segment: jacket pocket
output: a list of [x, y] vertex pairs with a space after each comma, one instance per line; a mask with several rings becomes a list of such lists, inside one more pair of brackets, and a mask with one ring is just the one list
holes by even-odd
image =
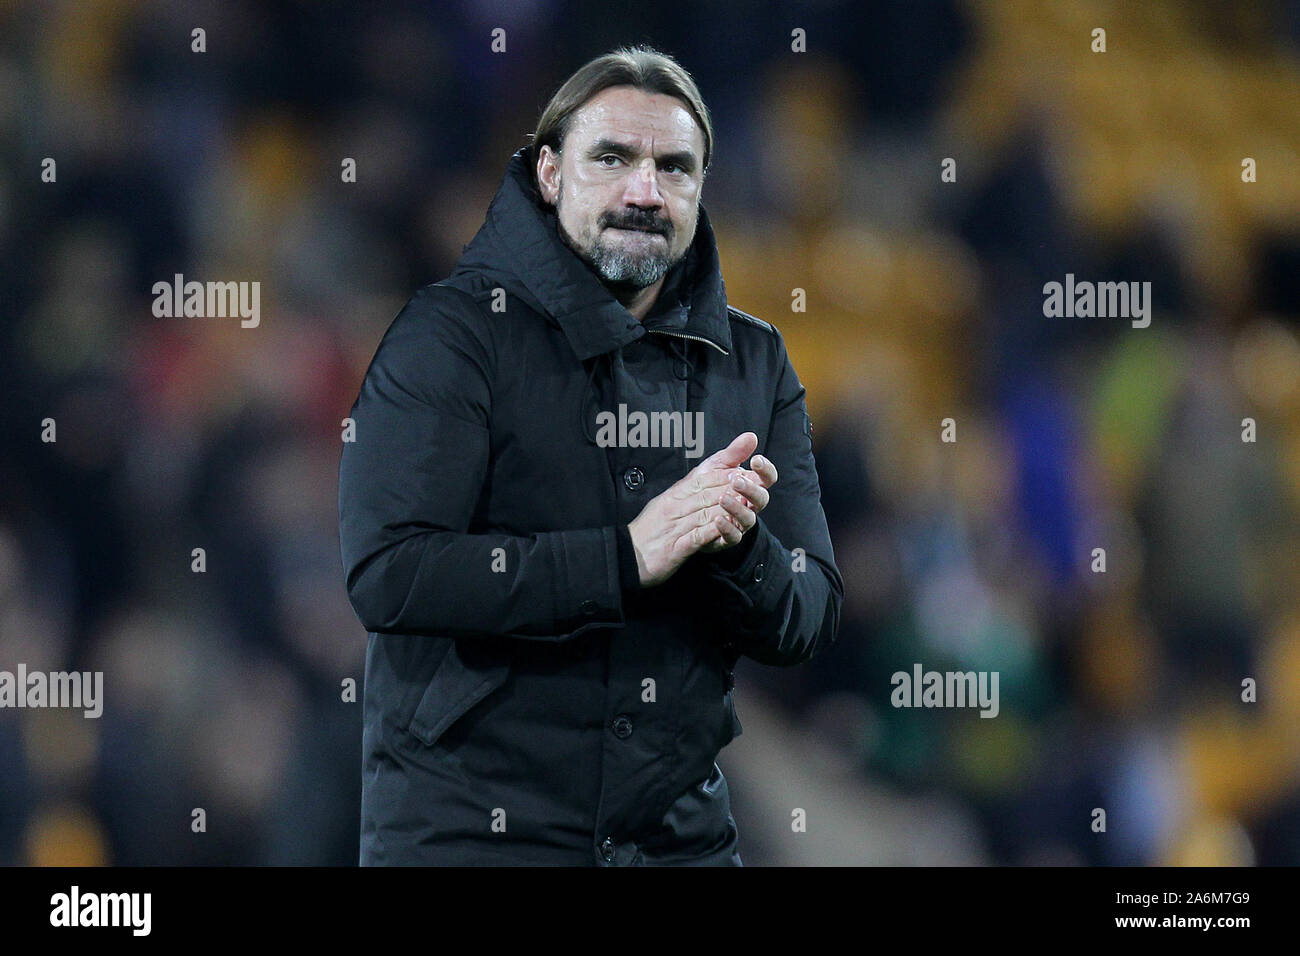
[[504, 683], [509, 673], [509, 662], [498, 659], [469, 660], [458, 644], [454, 642], [431, 679], [416, 708], [407, 728], [408, 732], [427, 746], [432, 746], [451, 726], [488, 695]]

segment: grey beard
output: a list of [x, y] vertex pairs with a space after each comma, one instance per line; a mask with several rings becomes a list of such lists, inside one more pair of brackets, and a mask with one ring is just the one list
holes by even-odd
[[598, 238], [590, 253], [579, 248], [557, 217], [556, 226], [561, 238], [577, 257], [595, 271], [605, 285], [615, 291], [638, 290], [649, 286], [660, 280], [669, 270], [684, 258], [684, 255], [671, 262], [666, 254], [649, 253], [644, 255], [633, 255], [621, 249], [606, 246]]
[[605, 282], [613, 285], [645, 288], [660, 280], [671, 267], [667, 256], [658, 254], [632, 255], [621, 249], [610, 249], [597, 240], [590, 255], [590, 263]]

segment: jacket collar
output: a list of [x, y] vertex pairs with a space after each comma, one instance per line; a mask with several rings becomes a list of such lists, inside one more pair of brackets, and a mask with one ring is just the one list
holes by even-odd
[[622, 347], [646, 334], [648, 329], [660, 324], [686, 335], [704, 340], [725, 353], [732, 348], [725, 293], [713, 230], [703, 204], [699, 209], [695, 236], [686, 258], [669, 272], [653, 309], [642, 324], [615, 299], [593, 271], [568, 248], [559, 235], [555, 213], [541, 198], [533, 182], [533, 147], [525, 145], [512, 156], [501, 185], [488, 210], [485, 222], [463, 253], [453, 273], [478, 272], [525, 300], [560, 326], [580, 361]]

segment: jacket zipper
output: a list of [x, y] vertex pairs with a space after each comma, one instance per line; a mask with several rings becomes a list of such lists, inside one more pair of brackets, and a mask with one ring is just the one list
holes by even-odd
[[705, 338], [684, 333], [655, 329], [648, 330], [650, 334], [658, 334], [669, 335], [704, 342], [710, 345], [721, 352], [725, 355], [729, 355], [728, 351], [710, 340]]

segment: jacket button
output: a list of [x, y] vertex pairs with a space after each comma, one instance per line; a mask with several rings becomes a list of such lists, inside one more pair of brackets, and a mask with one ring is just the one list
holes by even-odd
[[600, 846], [601, 855], [605, 862], [609, 863], [614, 861], [616, 848], [613, 839], [607, 836], [602, 842]]
[[645, 475], [641, 468], [634, 466], [629, 468], [624, 472], [623, 479], [625, 486], [632, 491], [637, 491], [644, 485]]
[[730, 692], [735, 689], [735, 672], [729, 669], [726, 673], [726, 690]]
[[763, 579], [764, 573], [764, 564], [760, 562], [755, 565], [753, 572], [753, 580], [760, 583]]
[[633, 725], [631, 720], [626, 714], [620, 714], [614, 720], [612, 724], [612, 731], [619, 739], [625, 739], [631, 735], [633, 731]]
[[594, 615], [598, 611], [598, 606], [594, 600], [587, 599], [582, 601], [580, 606], [581, 610], [585, 615], [590, 616]]

